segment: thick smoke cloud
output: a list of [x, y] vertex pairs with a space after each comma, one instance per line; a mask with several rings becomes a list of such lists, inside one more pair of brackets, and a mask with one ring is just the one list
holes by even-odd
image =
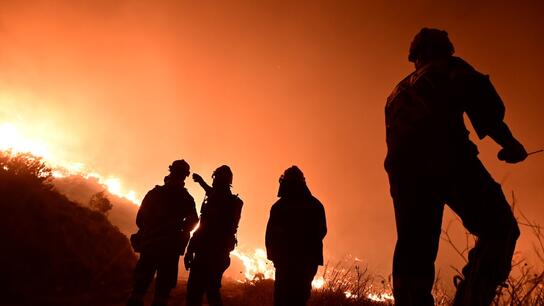
[[[413, 1], [409, 4], [353, 1], [285, 2], [226, 1], [221, 3], [165, 1], [25, 1], [0, 4], [0, 120], [16, 121], [51, 145], [54, 152], [66, 160], [83, 162], [101, 173], [116, 174], [142, 195], [150, 188], [161, 181], [172, 159], [184, 158], [190, 162], [193, 170], [208, 178], [215, 167], [228, 163], [234, 171], [234, 189], [245, 201], [239, 239], [243, 246], [261, 247], [270, 205], [276, 200], [277, 180], [284, 168], [297, 164], [304, 170], [311, 190], [325, 204], [330, 231], [325, 241], [326, 252], [330, 258], [339, 258], [349, 253], [361, 258], [379, 273], [388, 273], [395, 239], [393, 212], [382, 162], [385, 154], [383, 111], [385, 99], [396, 83], [412, 69], [407, 60], [407, 49], [412, 36], [424, 25], [448, 29], [459, 54], [490, 75], [507, 104], [507, 119], [530, 151], [543, 145], [542, 100], [543, 42], [542, 5], [535, 2], [518, 3], [509, 7], [494, 3]], [[495, 160], [497, 147], [487, 140], [480, 143], [483, 159], [507, 193], [515, 189], [519, 207], [544, 224], [543, 158], [537, 154], [522, 165], [507, 166]], [[187, 183], [189, 190], [200, 200], [203, 194], [192, 181]], [[447, 269], [445, 262], [455, 256], [445, 249], [439, 262]], [[529, 240], [523, 240], [519, 250], [530, 249]]]

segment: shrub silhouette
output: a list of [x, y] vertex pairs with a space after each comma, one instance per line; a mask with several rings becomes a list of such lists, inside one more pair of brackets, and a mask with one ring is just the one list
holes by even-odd
[[72, 201], [76, 202], [82, 206], [90, 208], [91, 199], [96, 193], [104, 192], [104, 196], [109, 200], [112, 205], [112, 209], [108, 211], [106, 215], [109, 221], [128, 237], [138, 230], [135, 223], [138, 206], [126, 199], [121, 198], [104, 190], [105, 187], [99, 183], [97, 179], [92, 177], [87, 178], [76, 174], [65, 177], [53, 178], [51, 182], [55, 189]]
[[89, 301], [97, 297], [107, 297], [112, 291], [122, 295], [131, 282], [131, 276], [135, 261], [135, 256], [126, 237], [113, 226], [102, 213], [77, 205], [53, 189], [51, 183], [51, 171], [40, 159], [28, 154], [13, 154], [9, 152], [0, 152], [0, 254], [0, 291], [2, 297], [12, 302], [37, 305], [55, 305], [71, 304], [61, 302], [72, 296], [78, 296], [78, 302], [84, 295]]
[[51, 179], [51, 169], [47, 167], [40, 157], [36, 157], [29, 153], [14, 153], [8, 150], [8, 151], [0, 151], [0, 179], [4, 179], [16, 181], [20, 183], [39, 185], [46, 188], [50, 188], [50, 184], [46, 183]]
[[105, 215], [113, 208], [113, 206], [108, 198], [105, 194], [105, 191], [102, 191], [95, 194], [90, 198], [89, 203], [89, 207], [94, 210], [99, 212]]

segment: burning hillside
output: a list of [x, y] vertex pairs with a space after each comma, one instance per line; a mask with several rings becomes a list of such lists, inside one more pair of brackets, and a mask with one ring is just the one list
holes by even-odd
[[[13, 123], [2, 123], [0, 127], [0, 148], [6, 155], [15, 156], [22, 152], [27, 152], [42, 159], [45, 165], [51, 169], [51, 182], [53, 187], [71, 200], [85, 207], [93, 195], [103, 191], [107, 191], [107, 195], [114, 205], [107, 218], [127, 236], [136, 231], [134, 222], [139, 202], [139, 197], [135, 191], [124, 189], [121, 179], [113, 176], [104, 176], [90, 169], [83, 164], [75, 162], [67, 162], [55, 156], [48, 145], [23, 133]], [[388, 290], [362, 290], [359, 281], [352, 274], [353, 266], [348, 268], [337, 266], [332, 269], [325, 269], [317, 275], [311, 285], [316, 289], [339, 291], [343, 292], [345, 296], [352, 299], [362, 297], [377, 301], [387, 301], [392, 299]], [[242, 277], [237, 281], [250, 283], [261, 280], [274, 280], [274, 266], [266, 257], [266, 252], [260, 248], [245, 250], [238, 248], [230, 254], [239, 260], [243, 266]]]
[[96, 298], [108, 296], [109, 299], [122, 299], [129, 284], [136, 259], [127, 238], [100, 213], [81, 206], [55, 191], [50, 184], [51, 171], [40, 159], [29, 154], [0, 152], [0, 230], [4, 247], [0, 256], [1, 262], [10, 264], [3, 266], [0, 281], [2, 292], [2, 298], [8, 302], [21, 303], [27, 305], [68, 305], [70, 299], [97, 303]]
[[[379, 278], [370, 274], [366, 268], [361, 265], [361, 260], [357, 258], [353, 258], [348, 256], [334, 265], [333, 266], [327, 265], [320, 270], [312, 282], [313, 289], [326, 294], [336, 293], [340, 293], [346, 298], [356, 300], [365, 300], [389, 303], [393, 301], [390, 285], [385, 281], [378, 281]], [[267, 280], [273, 280], [275, 276], [275, 271], [272, 262], [267, 259], [265, 250], [258, 248], [252, 251], [245, 252], [238, 248], [230, 253], [232, 256], [240, 260], [244, 266], [244, 279], [239, 281], [240, 283], [255, 284]]]
[[23, 132], [23, 129], [11, 122], [5, 122], [0, 124], [0, 150], [4, 152], [8, 150], [13, 153], [29, 153], [35, 156], [42, 158], [49, 168], [51, 166], [53, 178], [62, 178], [72, 176], [80, 176], [84, 178], [94, 180], [108, 190], [108, 192], [119, 197], [124, 198], [136, 204], [140, 204], [140, 200], [135, 190], [126, 190], [123, 186], [121, 179], [114, 176], [104, 176], [90, 169], [84, 164], [77, 162], [70, 162], [62, 159], [52, 150], [50, 145]]

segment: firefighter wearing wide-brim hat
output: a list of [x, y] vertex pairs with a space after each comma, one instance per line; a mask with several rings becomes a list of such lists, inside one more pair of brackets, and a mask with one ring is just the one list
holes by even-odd
[[190, 172], [189, 164], [183, 160], [176, 160], [169, 167], [169, 175], [165, 177], [163, 186], [156, 186], [146, 194], [138, 211], [136, 222], [139, 232], [131, 237], [131, 241], [136, 252], [141, 253], [135, 271], [133, 291], [127, 305], [132, 306], [143, 305], [143, 298], [156, 272], [156, 282], [153, 306], [166, 306], [170, 292], [176, 285], [178, 276], [178, 266], [179, 258], [184, 252], [189, 240], [190, 232], [195, 226], [198, 220], [194, 199], [184, 187], [184, 181]]
[[386, 138], [388, 150], [385, 165], [389, 177], [397, 228], [397, 241], [394, 255], [393, 272], [393, 289], [396, 305], [402, 306], [411, 305], [418, 306], [435, 305], [431, 293], [434, 281], [434, 262], [437, 255], [444, 204], [448, 205], [462, 220], [465, 228], [478, 238], [475, 247], [470, 251], [467, 263], [459, 280], [454, 305], [489, 305], [493, 300], [496, 289], [507, 277], [511, 269], [511, 261], [519, 231], [517, 223], [499, 184], [495, 182], [479, 160], [477, 147], [469, 139], [462, 115], [467, 115], [480, 139], [489, 136], [502, 147], [498, 155], [499, 159], [509, 163], [516, 163], [524, 160], [528, 155], [520, 142], [516, 140], [503, 120], [505, 111], [504, 104], [486, 75], [481, 74], [461, 58], [453, 56], [454, 48], [446, 32], [441, 30], [424, 28], [415, 37], [410, 47], [409, 61], [414, 63], [416, 70], [400, 82], [388, 99], [385, 111], [386, 121]]

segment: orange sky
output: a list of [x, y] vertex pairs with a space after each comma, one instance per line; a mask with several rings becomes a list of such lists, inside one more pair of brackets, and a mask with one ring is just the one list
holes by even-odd
[[[172, 159], [183, 158], [189, 161], [193, 169], [208, 178], [214, 168], [228, 163], [235, 173], [234, 189], [245, 201], [239, 236], [241, 246], [255, 247], [264, 245], [264, 230], [270, 206], [276, 199], [278, 177], [285, 168], [297, 163], [305, 173], [311, 190], [325, 205], [329, 226], [325, 247], [330, 259], [350, 253], [361, 258], [377, 271], [388, 274], [395, 238], [393, 213], [383, 161], [386, 149], [383, 110], [386, 97], [399, 80], [413, 69], [407, 59], [407, 49], [412, 36], [424, 25], [448, 30], [458, 53], [481, 71], [489, 74], [507, 105], [507, 121], [529, 151], [544, 147], [542, 72], [544, 68], [544, 20], [544, 5], [538, 1], [517, 1], [515, 5], [501, 5], [494, 1], [450, 1], [412, 1], [408, 4], [393, 4], [389, 1], [216, 1], [67, 1], [38, 1], [0, 2], [0, 121], [14, 121], [30, 127], [49, 142], [65, 159], [86, 163], [101, 173], [111, 173], [123, 178], [124, 183], [142, 194], [163, 178]], [[544, 225], [544, 154], [532, 156], [523, 164], [513, 166], [500, 163], [494, 158], [499, 147], [486, 140], [480, 143], [481, 157], [496, 179], [504, 182], [505, 192], [515, 190], [519, 206], [536, 221]], [[524, 229], [520, 250], [530, 248], [528, 231]], [[191, 182], [187, 185], [196, 198], [202, 199], [202, 192]], [[449, 255], [444, 244], [439, 264]]]

